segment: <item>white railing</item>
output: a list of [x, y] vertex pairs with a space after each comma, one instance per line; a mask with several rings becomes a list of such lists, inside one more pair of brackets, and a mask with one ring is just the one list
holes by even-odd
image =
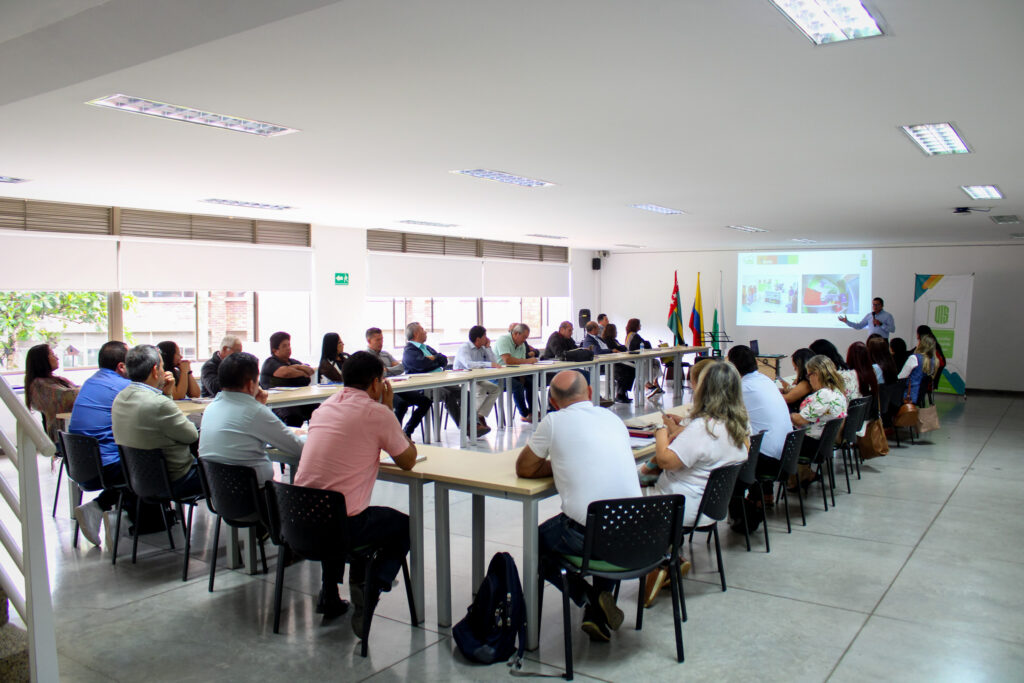
[[0, 377], [0, 397], [16, 421], [16, 443], [12, 443], [7, 434], [0, 428], [0, 445], [18, 471], [18, 492], [14, 491], [10, 484], [0, 476], [0, 495], [20, 522], [20, 545], [17, 539], [18, 532], [0, 521], [0, 542], [21, 574], [22, 581], [12, 577], [0, 565], [0, 582], [9, 600], [28, 627], [30, 671], [32, 682], [46, 682], [59, 680], [54, 617], [49, 585], [37, 455], [52, 456], [56, 450], [37, 420], [32, 416], [4, 378]]

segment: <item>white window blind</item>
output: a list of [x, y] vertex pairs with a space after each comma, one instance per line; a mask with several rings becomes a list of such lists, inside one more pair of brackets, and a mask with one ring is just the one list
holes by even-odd
[[483, 296], [516, 296], [565, 297], [569, 296], [569, 268], [564, 265], [549, 265], [538, 263], [499, 261], [485, 261], [484, 268]]
[[477, 259], [452, 259], [369, 252], [368, 257], [368, 297], [481, 297], [481, 261]]
[[31, 291], [112, 291], [117, 289], [117, 240], [110, 237], [59, 236], [52, 233], [37, 233], [6, 231], [0, 233], [0, 289]]

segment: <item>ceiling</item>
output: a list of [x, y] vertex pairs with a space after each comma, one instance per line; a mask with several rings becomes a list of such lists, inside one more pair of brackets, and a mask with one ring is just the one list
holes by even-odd
[[[407, 219], [458, 224], [455, 228], [419, 228], [428, 232], [624, 251], [623, 243], [654, 249], [791, 248], [793, 238], [815, 238], [817, 246], [1006, 243], [1023, 225], [997, 226], [985, 214], [951, 215], [955, 206], [992, 206], [994, 214], [1024, 214], [1024, 137], [1021, 133], [1024, 3], [1014, 0], [878, 0], [870, 5], [888, 27], [885, 37], [815, 47], [766, 0], [528, 0], [512, 3], [483, 0], [247, 0], [75, 0], [7, 0], [0, 7], [0, 175], [30, 178], [30, 183], [0, 186], [2, 196], [309, 222], [331, 226], [418, 230], [398, 222]], [[85, 101], [119, 92], [298, 128], [302, 132], [270, 139], [85, 106]], [[953, 121], [975, 153], [927, 158], [899, 129], [904, 124]], [[449, 170], [484, 167], [551, 181], [554, 187], [526, 188], [450, 174]], [[293, 206], [288, 212], [228, 209], [198, 202], [210, 196]], [[1006, 199], [972, 202], [959, 187], [971, 184], [998, 184]], [[660, 215], [629, 208], [632, 203], [654, 203], [685, 210], [684, 215]], [[747, 235], [726, 228], [730, 224], [757, 225], [771, 232]], [[556, 242], [525, 236], [531, 232], [567, 236]]]

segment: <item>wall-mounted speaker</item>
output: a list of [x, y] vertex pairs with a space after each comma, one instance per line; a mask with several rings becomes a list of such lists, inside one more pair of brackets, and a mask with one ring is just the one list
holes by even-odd
[[601, 258], [597, 257], [592, 258], [592, 270], [596, 271], [601, 269]]
[[585, 327], [587, 323], [591, 320], [591, 312], [589, 308], [584, 308], [579, 310], [579, 314], [578, 323], [581, 329]]

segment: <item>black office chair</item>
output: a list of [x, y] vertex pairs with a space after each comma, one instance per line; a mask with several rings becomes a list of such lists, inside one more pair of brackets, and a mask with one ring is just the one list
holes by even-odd
[[[647, 574], [668, 562], [672, 595], [677, 661], [684, 662], [681, 620], [685, 614], [680, 557], [682, 541], [682, 525], [685, 497], [678, 495], [653, 496], [595, 501], [588, 505], [583, 556], [565, 555], [558, 558], [562, 584], [563, 625], [566, 669], [565, 680], [573, 680], [573, 665], [568, 575], [575, 574], [582, 578], [593, 576], [614, 580], [639, 579], [636, 629], [641, 630], [644, 607], [644, 581]], [[539, 605], [543, 604], [544, 580], [542, 576], [539, 583]]]
[[[762, 431], [750, 437], [750, 445], [748, 449], [748, 459], [738, 476], [738, 485], [742, 484], [742, 488], [757, 488], [757, 499], [763, 506], [763, 488], [756, 475], [756, 471], [760, 453], [761, 444], [766, 430]], [[751, 552], [750, 537], [746, 508], [746, 504], [742, 505], [745, 540], [747, 552]], [[763, 521], [766, 553], [770, 551], [766, 517]]]
[[[215, 577], [221, 520], [233, 528], [250, 528], [260, 525], [268, 529], [265, 496], [259, 486], [255, 470], [251, 467], [214, 462], [201, 457], [198, 464], [200, 478], [208, 508], [216, 517], [211, 548], [211, 561], [208, 591], [213, 592]], [[264, 543], [262, 536], [258, 542], [264, 573], [268, 572]]]
[[[722, 591], [726, 590], [726, 582], [717, 523], [727, 517], [730, 498], [740, 471], [747, 463], [738, 463], [717, 468], [710, 473], [695, 519], [695, 527], [683, 527], [683, 533], [689, 535], [692, 557], [692, 546], [693, 536], [696, 531], [707, 532], [707, 542], [709, 546], [713, 535]], [[712, 520], [711, 524], [698, 525], [703, 516]]]
[[[817, 466], [819, 477], [815, 480], [821, 483], [824, 509], [828, 512], [828, 493], [834, 489], [834, 479], [833, 458], [836, 439], [842, 426], [844, 418], [833, 418], [826, 422], [820, 437], [818, 447], [813, 457], [802, 457], [798, 459], [799, 464]], [[832, 505], [835, 506], [834, 492], [832, 494]]]
[[[107, 489], [117, 489], [119, 493], [117, 506], [118, 532], [124, 493], [126, 484], [113, 484], [104, 478], [102, 459], [98, 442], [95, 438], [58, 430], [58, 439], [61, 444], [64, 455], [61, 465], [62, 470], [66, 468], [68, 472], [68, 479], [76, 484], [79, 489], [77, 505], [81, 505], [84, 491], [97, 491]], [[76, 518], [73, 539], [73, 547], [77, 548], [80, 526]], [[113, 554], [116, 560], [116, 547]]]
[[[807, 429], [805, 427], [788, 432], [785, 440], [780, 458], [780, 467], [779, 472], [776, 476], [763, 478], [762, 483], [771, 486], [777, 485], [776, 500], [781, 501], [784, 506], [787, 524], [787, 534], [792, 532], [789, 508], [787, 485], [789, 478], [798, 475], [798, 461]], [[798, 484], [796, 488], [802, 519], [802, 525], [806, 527], [806, 520], [801, 488]]]
[[[900, 441], [899, 428], [895, 424], [894, 419], [899, 410], [907, 393], [908, 378], [904, 378], [896, 381], [895, 386], [891, 389], [889, 406], [887, 411], [890, 417], [897, 448], [901, 447]], [[910, 436], [913, 437], [912, 431]]]
[[[165, 506], [169, 503], [174, 503], [182, 524], [185, 541], [182, 580], [187, 582], [190, 553], [192, 520], [195, 506], [203, 498], [202, 494], [181, 498], [175, 496], [167, 471], [166, 462], [162, 449], [138, 449], [118, 444], [119, 449], [129, 488], [137, 498], [135, 519], [141, 520], [141, 503], [155, 503], [159, 505], [164, 516], [170, 547], [173, 551], [174, 545], [170, 520], [166, 520], [166, 511]], [[138, 539], [139, 534], [135, 533], [133, 538], [132, 563], [136, 563]], [[187, 520], [183, 509], [188, 506]], [[117, 539], [115, 539], [115, 558], [116, 554]]]
[[[344, 495], [339, 492], [298, 486], [273, 481], [268, 483], [266, 491], [271, 537], [274, 543], [280, 547], [275, 584], [273, 633], [279, 633], [284, 577], [284, 570], [292, 553], [313, 561], [333, 560], [339, 562], [357, 559], [366, 563], [364, 595], [370, 595], [373, 566], [380, 548], [372, 544], [352, 549], [349, 544], [347, 511]], [[412, 624], [420, 624], [413, 597], [407, 562], [403, 557], [402, 569]], [[366, 658], [368, 650], [368, 639], [373, 613], [373, 605], [369, 605], [363, 620], [363, 632], [361, 636], [361, 655]]]
[[859, 458], [858, 460], [859, 449], [857, 443], [857, 435], [863, 426], [870, 408], [875, 399], [871, 396], [851, 400], [849, 405], [846, 418], [841, 431], [839, 447], [843, 461], [848, 494], [852, 493], [850, 483], [849, 470], [856, 464], [858, 478], [860, 477]]

